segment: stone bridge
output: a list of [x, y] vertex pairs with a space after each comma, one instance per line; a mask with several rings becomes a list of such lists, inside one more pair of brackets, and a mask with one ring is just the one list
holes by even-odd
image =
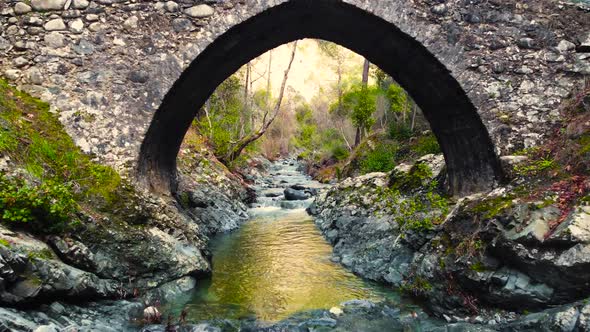
[[302, 38], [318, 38], [333, 41], [361, 54], [390, 74], [406, 89], [422, 108], [445, 154], [451, 188], [456, 193], [465, 193], [488, 188], [503, 177], [497, 156], [540, 143], [559, 119], [560, 105], [575, 87], [583, 84], [585, 75], [590, 74], [590, 13], [586, 7], [550, 0], [520, 1], [508, 0], [182, 0], [163, 2], [143, 0], [0, 0], [0, 73], [22, 89], [50, 103], [77, 144], [100, 160], [137, 176], [154, 189], [165, 191], [173, 184], [178, 150], [188, 126], [215, 87], [249, 60], [281, 44]]

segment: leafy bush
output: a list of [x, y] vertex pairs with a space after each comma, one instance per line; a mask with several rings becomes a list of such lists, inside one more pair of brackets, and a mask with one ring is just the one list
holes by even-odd
[[431, 134], [426, 136], [419, 137], [411, 149], [417, 154], [421, 156], [429, 154], [436, 154], [441, 153], [441, 149], [439, 144], [435, 136]]
[[391, 170], [395, 167], [396, 154], [398, 149], [397, 145], [393, 144], [379, 144], [372, 150], [366, 153], [364, 157], [360, 162], [360, 169], [362, 173], [381, 172], [387, 172]]
[[412, 132], [411, 127], [406, 124], [396, 122], [392, 122], [389, 127], [389, 133], [388, 131], [389, 138], [399, 140], [401, 141], [410, 139], [411, 138], [413, 133]]
[[340, 161], [347, 159], [349, 157], [350, 153], [348, 149], [342, 145], [338, 145], [334, 147], [333, 147], [331, 152], [333, 157], [337, 160]]
[[72, 226], [72, 217], [78, 206], [73, 197], [69, 188], [64, 185], [48, 181], [36, 186], [29, 185], [24, 180], [17, 178], [8, 178], [4, 174], [0, 174], [0, 221], [19, 227], [25, 227], [36, 233], [49, 233], [62, 232]]

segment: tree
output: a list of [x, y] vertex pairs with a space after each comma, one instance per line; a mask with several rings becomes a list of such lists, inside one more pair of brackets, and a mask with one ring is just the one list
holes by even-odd
[[283, 98], [289, 73], [296, 55], [297, 45], [297, 41], [294, 41], [293, 47], [289, 63], [284, 75], [281, 86], [278, 98], [271, 115], [270, 113], [270, 109], [267, 108], [262, 119], [262, 124], [261, 128], [241, 138], [233, 144], [226, 154], [219, 159], [225, 164], [228, 165], [241, 155], [243, 150], [249, 145], [257, 140], [264, 135], [278, 115], [280, 111]]
[[374, 106], [369, 114], [370, 109], [371, 109], [369, 104], [367, 87], [368, 89], [368, 84], [370, 65], [369, 61], [365, 58], [363, 67], [362, 78], [362, 85], [363, 89], [359, 100], [359, 103], [355, 109], [355, 114], [353, 114], [353, 122], [356, 127], [355, 143], [354, 145], [355, 147], [359, 145], [362, 138], [362, 130], [365, 129], [366, 131], [366, 125], [368, 121], [375, 109]]

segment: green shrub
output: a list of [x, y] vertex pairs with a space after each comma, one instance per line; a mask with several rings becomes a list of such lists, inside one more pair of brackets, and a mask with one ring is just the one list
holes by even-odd
[[337, 160], [340, 161], [344, 160], [348, 158], [350, 154], [349, 150], [345, 147], [341, 145], [336, 145], [338, 146], [333, 147], [331, 152], [333, 157]]
[[387, 172], [392, 170], [395, 166], [396, 156], [398, 148], [396, 144], [379, 144], [372, 150], [367, 152], [360, 162], [360, 171], [364, 174], [374, 172]]
[[45, 234], [65, 231], [73, 225], [71, 221], [74, 214], [77, 210], [78, 206], [73, 197], [69, 188], [64, 185], [48, 181], [36, 186], [27, 184], [23, 179], [15, 178], [10, 178], [0, 173], [0, 221], [9, 224], [19, 227], [27, 228], [36, 233], [41, 233]]
[[416, 153], [417, 155], [421, 156], [429, 154], [436, 154], [441, 153], [441, 149], [439, 144], [435, 136], [431, 134], [432, 135], [423, 136], [419, 137], [415, 143], [411, 146], [412, 151]]
[[411, 127], [406, 124], [402, 123], [392, 122], [389, 127], [389, 133], [388, 131], [389, 138], [397, 140], [407, 140], [411, 138], [413, 133], [412, 132]]

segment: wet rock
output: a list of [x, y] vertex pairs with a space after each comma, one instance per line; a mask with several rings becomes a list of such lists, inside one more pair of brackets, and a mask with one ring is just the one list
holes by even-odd
[[311, 195], [302, 190], [298, 190], [291, 188], [286, 188], [284, 191], [284, 195], [286, 200], [291, 201], [305, 200], [310, 199]]

